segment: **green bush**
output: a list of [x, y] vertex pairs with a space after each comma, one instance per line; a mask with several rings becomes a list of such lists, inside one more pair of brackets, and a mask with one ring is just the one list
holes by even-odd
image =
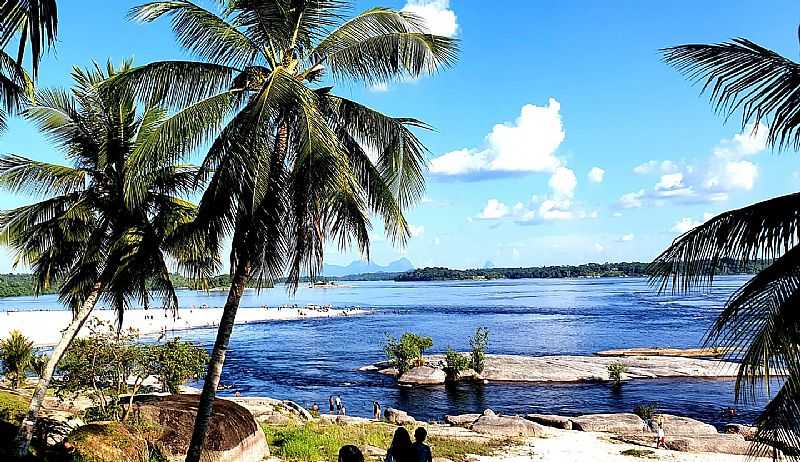
[[445, 365], [444, 370], [447, 376], [447, 381], [456, 381], [460, 373], [469, 368], [470, 364], [470, 360], [464, 355], [455, 351], [451, 348], [448, 348], [445, 357]]
[[13, 389], [25, 383], [26, 372], [29, 368], [34, 357], [34, 351], [33, 342], [17, 330], [12, 330], [7, 338], [0, 341], [0, 361], [2, 361], [3, 370]]
[[489, 340], [489, 330], [485, 327], [478, 327], [474, 335], [470, 339], [471, 354], [470, 361], [470, 367], [478, 373], [483, 373], [485, 366], [485, 358]]
[[153, 346], [154, 363], [153, 368], [154, 375], [158, 376], [163, 386], [163, 391], [168, 391], [173, 394], [179, 393], [180, 386], [192, 379], [196, 380], [202, 377], [209, 359], [209, 355], [205, 349], [190, 343], [182, 342], [178, 337], [161, 345]]
[[633, 413], [637, 415], [644, 420], [647, 421], [651, 420], [658, 410], [658, 403], [653, 402], [651, 403], [643, 403], [637, 404], [634, 408]]
[[621, 384], [623, 374], [627, 373], [628, 369], [624, 364], [620, 363], [612, 363], [607, 368], [609, 374], [609, 378], [615, 386], [620, 386]]
[[433, 342], [431, 338], [407, 332], [401, 336], [399, 341], [394, 337], [387, 334], [384, 347], [387, 358], [394, 367], [402, 374], [414, 367], [420, 365], [424, 362], [423, 357], [424, 352], [433, 346]]

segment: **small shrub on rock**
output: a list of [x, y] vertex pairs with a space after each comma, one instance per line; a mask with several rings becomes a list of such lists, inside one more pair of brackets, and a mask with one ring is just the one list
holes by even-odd
[[622, 375], [627, 373], [628, 367], [621, 363], [613, 363], [615, 364], [610, 364], [607, 368], [609, 375], [609, 379], [614, 386], [620, 386], [622, 381]]
[[484, 373], [486, 352], [488, 346], [489, 336], [489, 330], [485, 327], [479, 327], [470, 339], [471, 354], [470, 361], [470, 367], [478, 373]]
[[387, 334], [384, 347], [387, 358], [400, 374], [403, 374], [415, 366], [423, 364], [423, 353], [434, 345], [431, 338], [407, 332], [398, 340], [394, 337]]
[[447, 381], [452, 382], [457, 380], [460, 373], [469, 368], [470, 364], [470, 360], [464, 355], [455, 351], [451, 348], [448, 348], [445, 357], [445, 364], [444, 371], [447, 377]]

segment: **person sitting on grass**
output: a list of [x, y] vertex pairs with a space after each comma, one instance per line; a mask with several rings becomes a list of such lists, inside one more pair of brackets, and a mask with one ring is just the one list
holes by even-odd
[[364, 462], [364, 457], [362, 453], [358, 447], [351, 445], [345, 445], [340, 448], [338, 455], [338, 462]]
[[411, 447], [416, 455], [416, 462], [432, 462], [432, 452], [430, 446], [426, 445], [425, 441], [427, 437], [427, 433], [426, 429], [422, 427], [418, 427], [414, 432], [415, 441]]
[[390, 448], [387, 451], [385, 462], [416, 462], [416, 455], [412, 448], [411, 438], [409, 432], [403, 427], [398, 427], [394, 434]]

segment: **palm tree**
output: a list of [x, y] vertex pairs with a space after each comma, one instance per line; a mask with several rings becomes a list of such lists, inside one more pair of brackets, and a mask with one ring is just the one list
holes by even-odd
[[[124, 311], [130, 303], [137, 301], [147, 307], [149, 303], [148, 289], [163, 297], [165, 309], [176, 310], [178, 303], [169, 275], [168, 262], [176, 262], [179, 269], [193, 277], [206, 276], [205, 269], [216, 266], [216, 258], [176, 242], [175, 231], [194, 217], [197, 207], [181, 198], [197, 186], [197, 168], [175, 162], [163, 162], [146, 171], [139, 167], [168, 151], [175, 160], [200, 142], [209, 125], [209, 112], [194, 112], [192, 107], [168, 119], [163, 109], [146, 105], [141, 112], [129, 91], [102, 92], [101, 85], [105, 80], [129, 69], [129, 62], [117, 70], [109, 63], [107, 69], [73, 70], [74, 85], [71, 90], [40, 90], [35, 103], [24, 111], [24, 116], [55, 142], [72, 162], [72, 166], [49, 164], [10, 154], [0, 156], [0, 186], [13, 192], [25, 192], [45, 196], [41, 201], [0, 213], [0, 243], [9, 246], [16, 253], [15, 262], [33, 269], [36, 294], [58, 283], [60, 299], [73, 310], [73, 320], [52, 352], [34, 392], [28, 414], [21, 427], [17, 439], [19, 456], [25, 455], [48, 386], [58, 362], [89, 316], [97, 302], [101, 300], [116, 309], [120, 326]], [[193, 128], [199, 120], [206, 124], [201, 131]]]
[[[800, 193], [794, 193], [723, 213], [679, 237], [651, 265], [654, 276], [665, 288], [682, 291], [711, 284], [721, 259], [732, 259], [743, 264], [761, 259], [772, 262], [731, 296], [707, 336], [707, 344], [732, 346], [731, 354], [741, 358], [735, 390], [736, 400], [751, 401], [765, 392], [770, 395], [770, 377], [785, 376], [785, 381], [758, 418], [758, 439], [781, 449], [788, 455], [800, 455], [800, 319], [795, 308], [800, 296]], [[769, 121], [768, 136], [769, 144], [778, 149], [800, 147], [800, 65], [746, 39], [736, 39], [731, 42], [714, 45], [684, 45], [663, 50], [664, 60], [692, 79], [704, 83], [703, 90], [709, 90], [716, 109], [727, 117], [741, 110], [743, 127], [764, 120]]]
[[212, 408], [236, 314], [244, 288], [251, 280], [264, 285], [288, 273], [289, 290], [295, 289], [302, 274], [316, 275], [321, 267], [326, 241], [333, 240], [343, 249], [354, 243], [366, 257], [369, 251], [370, 211], [378, 214], [391, 241], [402, 245], [410, 235], [403, 211], [420, 197], [424, 188], [425, 150], [410, 128], [427, 126], [415, 119], [390, 117], [336, 94], [321, 82], [387, 82], [434, 72], [455, 62], [458, 44], [452, 39], [429, 34], [421, 18], [384, 8], [374, 8], [345, 21], [343, 15], [348, 2], [336, 0], [220, 0], [220, 15], [186, 0], [147, 3], [132, 10], [133, 18], [149, 22], [168, 15], [180, 43], [204, 62], [167, 61], [154, 63], [121, 75], [117, 80], [136, 89], [142, 101], [159, 101], [178, 108], [199, 101], [218, 101], [229, 108], [232, 118], [212, 144], [201, 168], [210, 178], [189, 238], [219, 250], [223, 236], [233, 235], [230, 262], [232, 281], [205, 379], [187, 462], [200, 460]]
[[0, 360], [2, 362], [5, 373], [11, 384], [11, 388], [16, 388], [25, 382], [26, 372], [29, 368], [34, 357], [34, 353], [33, 342], [26, 337], [18, 330], [12, 330], [7, 338], [0, 340]]
[[21, 67], [24, 58], [27, 45], [30, 44], [31, 65], [34, 79], [38, 76], [40, 62], [46, 48], [54, 45], [57, 38], [58, 28], [58, 14], [56, 0], [0, 0], [0, 48], [5, 48], [14, 37], [18, 37], [18, 53], [16, 62]]

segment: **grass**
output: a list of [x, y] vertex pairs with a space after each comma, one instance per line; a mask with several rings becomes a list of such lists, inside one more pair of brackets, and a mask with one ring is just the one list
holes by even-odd
[[28, 409], [28, 401], [25, 397], [3, 391], [0, 391], [0, 421], [16, 425], [19, 425], [24, 417]]
[[[352, 444], [362, 448], [369, 446], [385, 449], [389, 447], [395, 426], [384, 424], [343, 425], [331, 423], [311, 422], [302, 424], [294, 423], [280, 426], [266, 425], [262, 427], [271, 450], [272, 455], [288, 461], [299, 462], [337, 461], [338, 451], [343, 445]], [[511, 441], [498, 441], [490, 443], [464, 441], [430, 436], [427, 442], [432, 448], [435, 457], [442, 457], [457, 461], [465, 460], [466, 454], [491, 455], [501, 448], [509, 445]], [[409, 432], [413, 433], [412, 427]]]
[[653, 450], [633, 449], [626, 450], [622, 450], [620, 454], [625, 456], [629, 456], [643, 458], [655, 458], [655, 453]]

